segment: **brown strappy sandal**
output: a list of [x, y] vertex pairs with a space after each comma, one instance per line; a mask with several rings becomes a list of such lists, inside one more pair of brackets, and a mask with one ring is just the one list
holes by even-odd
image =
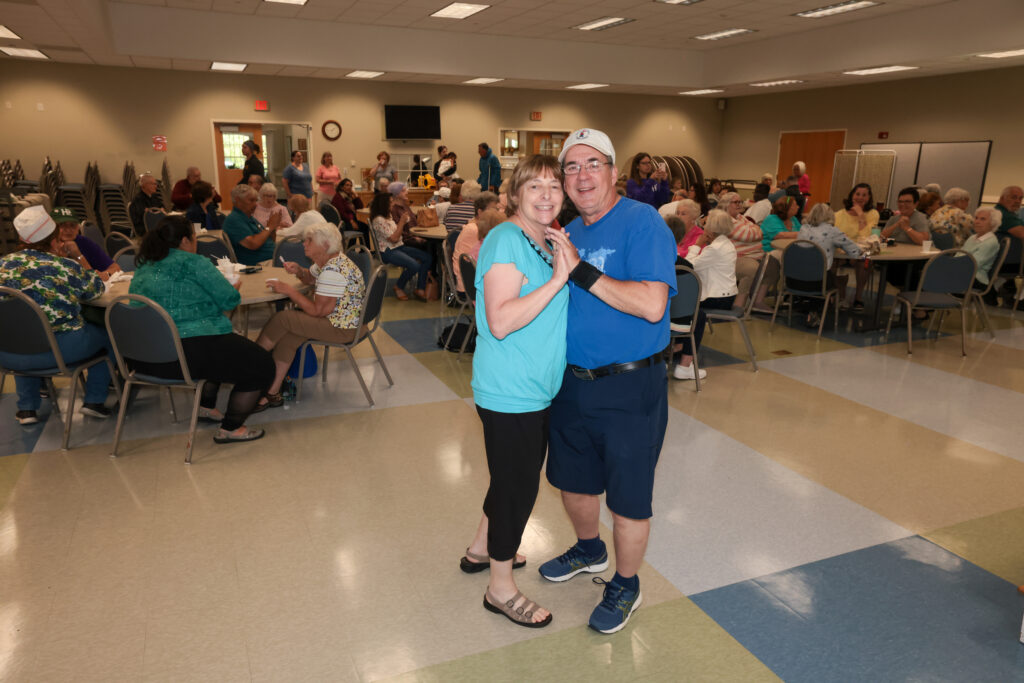
[[[484, 556], [471, 552], [467, 546], [465, 555], [460, 560], [460, 569], [466, 573], [477, 573], [484, 570], [489, 569], [490, 557]], [[513, 560], [513, 569], [518, 569], [523, 567], [527, 564], [525, 560]]]
[[[531, 621], [534, 614], [539, 605], [528, 599], [519, 591], [510, 599], [500, 604], [491, 601], [497, 599], [487, 590], [482, 603], [487, 610], [504, 616], [517, 625], [529, 628], [541, 628], [551, 623], [553, 617], [550, 613], [544, 620], [537, 622]], [[522, 602], [519, 607], [514, 606], [521, 598]]]

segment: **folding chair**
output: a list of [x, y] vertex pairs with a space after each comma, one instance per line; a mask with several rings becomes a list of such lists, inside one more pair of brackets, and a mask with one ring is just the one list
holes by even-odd
[[54, 356], [54, 363], [51, 367], [31, 370], [17, 370], [0, 366], [0, 392], [7, 375], [41, 378], [48, 385], [54, 412], [60, 418], [60, 412], [57, 393], [53, 381], [53, 377], [67, 377], [71, 379], [64, 425], [62, 449], [68, 449], [76, 392], [85, 370], [102, 362], [106, 362], [116, 386], [119, 388], [112, 361], [104, 351], [90, 358], [70, 363], [65, 361], [49, 321], [39, 305], [27, 295], [15, 289], [0, 286], [0, 328], [8, 331], [17, 330], [17, 334], [0, 334], [0, 351], [11, 354], [30, 355], [49, 352]]
[[227, 258], [233, 263], [237, 263], [236, 255], [233, 248], [228, 240], [209, 234], [201, 234], [196, 237], [196, 253], [200, 255], [205, 256], [216, 266], [220, 258]]
[[475, 283], [476, 265], [468, 255], [462, 254], [459, 259], [459, 266], [465, 292], [465, 301], [453, 324], [451, 333], [446, 341], [445, 348], [447, 348], [454, 334], [459, 318], [467, 307], [472, 309], [474, 314], [470, 319], [470, 325], [465, 335], [457, 358], [461, 360], [469, 340], [476, 328], [475, 321], [476, 290]]
[[103, 243], [105, 249], [108, 255], [112, 258], [120, 251], [127, 247], [133, 247], [135, 243], [126, 235], [120, 232], [115, 231], [111, 231], [106, 236]]
[[913, 291], [904, 290], [897, 295], [887, 323], [885, 335], [887, 338], [897, 308], [901, 305], [906, 306], [907, 341], [908, 355], [912, 355], [912, 313], [915, 308], [942, 311], [959, 308], [961, 313], [962, 333], [962, 355], [966, 357], [966, 308], [970, 298], [969, 294], [974, 278], [977, 266], [974, 257], [959, 248], [938, 253], [926, 262], [917, 289]]
[[[670, 351], [677, 338], [689, 337], [693, 351], [693, 365], [695, 377], [695, 389], [698, 393], [701, 389], [701, 383], [696, 340], [694, 327], [697, 323], [701, 298], [702, 284], [698, 276], [691, 268], [681, 265], [676, 265], [677, 294], [670, 299], [669, 314], [671, 320], [686, 317], [691, 317], [691, 324], [670, 323]], [[672, 370], [675, 365], [674, 361], [675, 355], [673, 351]]]
[[282, 256], [285, 261], [294, 262], [304, 268], [308, 268], [312, 265], [312, 261], [306, 256], [304, 249], [304, 239], [297, 236], [290, 236], [276, 243], [272, 261], [274, 266], [280, 266]]
[[135, 260], [137, 253], [137, 247], [133, 245], [124, 248], [117, 252], [111, 259], [120, 266], [122, 271], [127, 272], [133, 272], [136, 268]]
[[163, 211], [147, 209], [144, 215], [144, 230], [142, 234], [136, 235], [141, 238], [147, 232], [155, 229], [162, 219], [166, 217], [166, 215]]
[[387, 272], [383, 265], [376, 267], [366, 290], [362, 304], [359, 320], [356, 327], [357, 333], [352, 341], [345, 343], [320, 340], [308, 340], [299, 348], [300, 366], [297, 380], [296, 403], [301, 399], [305, 362], [305, 349], [313, 344], [325, 347], [322, 363], [321, 384], [327, 383], [328, 354], [331, 347], [344, 349], [370, 407], [375, 404], [351, 350], [364, 340], [368, 340], [391, 387], [394, 383], [382, 356], [372, 336], [379, 326], [382, 307], [387, 284]]
[[375, 261], [372, 254], [368, 248], [361, 244], [357, 244], [346, 251], [346, 256], [357, 265], [363, 275], [364, 283], [368, 288], [370, 284], [370, 280], [374, 270]]
[[[185, 464], [191, 464], [193, 447], [202, 391], [205, 381], [192, 378], [184, 355], [178, 330], [172, 318], [159, 304], [146, 297], [128, 294], [116, 297], [106, 311], [105, 321], [119, 369], [125, 381], [122, 392], [111, 455], [116, 458], [128, 405], [132, 385], [163, 387], [168, 390], [174, 422], [178, 421], [171, 390], [176, 388], [191, 390], [194, 394], [186, 451]], [[128, 361], [139, 361], [149, 363], [179, 363], [182, 379], [169, 379], [141, 373], [130, 369]]]
[[[794, 297], [819, 298], [823, 299], [821, 317], [818, 327], [817, 338], [821, 337], [829, 303], [834, 298], [835, 302], [834, 323], [834, 331], [838, 331], [839, 305], [839, 297], [837, 287], [829, 288], [827, 283], [828, 269], [826, 255], [821, 247], [809, 240], [796, 240], [783, 250], [781, 273], [782, 279], [769, 329], [773, 329], [779, 308], [787, 297], [789, 298], [788, 321], [791, 325]], [[799, 289], [789, 286], [788, 279], [792, 279], [814, 283], [820, 281], [820, 288], [808, 289]]]
[[[991, 337], [996, 338], [990, 321], [984, 299], [992, 289], [1011, 247], [1010, 236], [1000, 240], [1000, 249], [989, 273], [989, 282], [985, 289], [981, 291], [976, 290], [972, 287], [967, 296], [972, 299], [977, 313], [982, 320]], [[944, 317], [946, 311], [943, 311], [940, 317]], [[937, 325], [941, 327], [941, 318]]]
[[754, 277], [750, 291], [743, 307], [734, 306], [731, 310], [706, 309], [705, 314], [709, 321], [730, 322], [738, 322], [739, 329], [747, 349], [754, 373], [758, 371], [756, 359], [756, 354], [744, 322], [750, 318], [756, 295], [762, 283], [767, 268], [769, 255], [762, 257]]
[[340, 226], [341, 222], [341, 217], [336, 207], [331, 203], [327, 201], [322, 201], [319, 205], [319, 211], [326, 220], [336, 226]]

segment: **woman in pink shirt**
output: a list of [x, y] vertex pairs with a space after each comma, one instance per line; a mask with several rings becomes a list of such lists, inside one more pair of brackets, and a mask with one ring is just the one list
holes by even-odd
[[697, 202], [691, 199], [684, 199], [679, 201], [676, 208], [676, 215], [684, 221], [686, 232], [677, 246], [677, 253], [679, 257], [686, 257], [689, 247], [695, 244], [699, 236], [703, 234], [703, 230], [698, 223], [701, 213], [701, 207]]
[[263, 225], [268, 227], [270, 218], [277, 213], [280, 217], [278, 227], [283, 228], [292, 226], [292, 220], [286, 207], [278, 202], [278, 193], [276, 187], [270, 183], [264, 183], [261, 187], [258, 193], [259, 201], [253, 213], [253, 217]]
[[456, 277], [457, 291], [465, 292], [458, 260], [464, 253], [476, 262], [483, 241], [489, 231], [506, 220], [505, 213], [495, 208], [496, 203], [491, 201], [490, 206], [478, 212], [474, 220], [467, 223], [462, 229], [453, 247], [452, 260], [452, 268]]
[[317, 183], [321, 201], [330, 201], [336, 191], [336, 186], [340, 182], [342, 175], [340, 170], [333, 162], [333, 156], [330, 151], [326, 151], [322, 154], [321, 161], [321, 165], [317, 170], [315, 178]]

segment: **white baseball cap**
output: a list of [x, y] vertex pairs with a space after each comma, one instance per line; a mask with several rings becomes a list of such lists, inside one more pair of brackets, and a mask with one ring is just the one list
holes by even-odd
[[56, 224], [42, 205], [34, 205], [25, 209], [15, 217], [14, 224], [20, 239], [27, 244], [36, 243], [50, 235], [56, 230]]
[[608, 136], [603, 132], [595, 129], [581, 128], [571, 133], [568, 138], [558, 157], [560, 163], [564, 161], [566, 155], [569, 149], [576, 145], [581, 144], [589, 146], [610, 157], [613, 166], [615, 162], [615, 150]]

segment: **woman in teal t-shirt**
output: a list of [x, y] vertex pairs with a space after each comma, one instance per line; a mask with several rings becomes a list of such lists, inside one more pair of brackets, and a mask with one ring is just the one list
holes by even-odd
[[522, 626], [536, 628], [551, 623], [551, 613], [519, 593], [511, 571], [526, 564], [516, 553], [538, 492], [540, 473], [547, 449], [549, 405], [560, 386], [565, 367], [568, 258], [545, 241], [544, 232], [560, 211], [563, 199], [561, 166], [555, 157], [534, 155], [519, 164], [510, 178], [508, 204], [514, 212], [510, 220], [490, 230], [481, 248], [475, 276], [478, 337], [473, 362], [473, 395], [483, 427], [487, 461], [491, 479], [477, 533], [460, 564], [464, 572], [471, 573], [490, 568], [490, 579], [483, 606]]

